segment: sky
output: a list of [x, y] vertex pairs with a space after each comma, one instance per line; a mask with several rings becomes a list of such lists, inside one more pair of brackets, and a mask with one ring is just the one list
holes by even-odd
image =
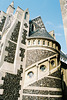
[[56, 38], [56, 40], [60, 43], [61, 47], [61, 49], [66, 55], [67, 53], [67, 51], [65, 38], [63, 24], [61, 12], [60, 4], [59, 0], [0, 0], [0, 10], [4, 11], [5, 13], [7, 9], [7, 7], [12, 3], [10, 2], [14, 1], [14, 6], [16, 11], [17, 7], [18, 6], [24, 10], [28, 8], [29, 8], [30, 18], [31, 19], [35, 18], [39, 16], [41, 16], [43, 22], [45, 26], [47, 31], [49, 32], [53, 30], [54, 30]]

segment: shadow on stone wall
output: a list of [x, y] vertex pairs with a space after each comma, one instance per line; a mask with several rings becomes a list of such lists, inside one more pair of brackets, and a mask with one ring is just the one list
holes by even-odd
[[[64, 75], [66, 78], [65, 79], [66, 81], [67, 77], [66, 75], [67, 75], [67, 72], [65, 75], [65, 73], [62, 72], [61, 78], [62, 80], [62, 88], [63, 96], [63, 100], [67, 100], [67, 88], [66, 84], [67, 82], [64, 81]], [[67, 70], [67, 64], [63, 62], [61, 62], [61, 71], [63, 68], [63, 71]]]
[[64, 81], [62, 83], [62, 90], [63, 96], [63, 100], [67, 100], [67, 87]]
[[63, 100], [67, 100], [67, 87], [65, 81], [64, 83], [63, 74], [62, 72], [62, 78], [61, 76], [62, 80], [62, 90], [63, 96]]

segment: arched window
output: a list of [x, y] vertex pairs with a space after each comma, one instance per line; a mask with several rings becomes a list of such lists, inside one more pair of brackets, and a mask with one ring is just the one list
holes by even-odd
[[45, 65], [41, 65], [40, 68], [41, 71], [43, 71], [47, 68], [46, 67]]
[[25, 15], [24, 19], [27, 19], [28, 12], [26, 12]]
[[28, 78], [32, 78], [34, 74], [31, 70], [30, 73], [29, 71], [27, 75], [30, 77]]
[[55, 63], [53, 59], [51, 62], [52, 67], [53, 66], [55, 66]]

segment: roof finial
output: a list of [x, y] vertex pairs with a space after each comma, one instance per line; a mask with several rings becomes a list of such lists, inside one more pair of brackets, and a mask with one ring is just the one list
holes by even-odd
[[13, 7], [14, 7], [14, 1], [11, 2], [13, 3], [9, 4]]

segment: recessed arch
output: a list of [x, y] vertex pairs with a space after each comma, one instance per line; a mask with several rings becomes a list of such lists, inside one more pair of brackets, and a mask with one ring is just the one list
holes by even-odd
[[45, 71], [46, 67], [45, 65], [41, 65], [40, 68], [41, 71]]
[[28, 74], [26, 74], [30, 77], [28, 78], [32, 78], [34, 74], [33, 71], [29, 71], [31, 72], [28, 72]]

